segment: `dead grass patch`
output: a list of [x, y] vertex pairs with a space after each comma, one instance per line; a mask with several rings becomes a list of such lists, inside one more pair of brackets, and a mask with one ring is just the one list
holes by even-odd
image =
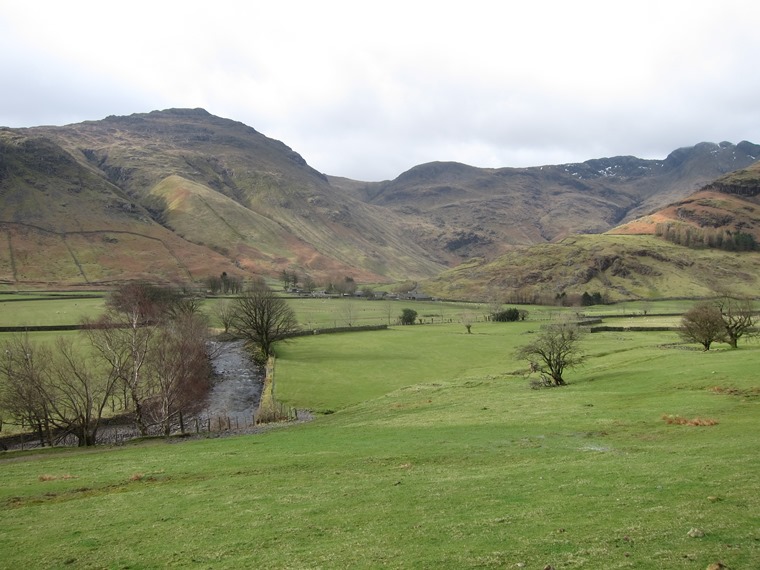
[[68, 474], [60, 475], [44, 474], [38, 477], [38, 480], [42, 482], [60, 480], [66, 480], [75, 479], [78, 477]]
[[744, 397], [760, 396], [760, 387], [755, 387], [744, 389], [728, 386], [714, 386], [708, 389], [715, 394], [728, 395]]
[[673, 415], [663, 414], [662, 418], [667, 424], [672, 425], [704, 426], [713, 426], [719, 423], [717, 420], [710, 418], [704, 418], [698, 417], [690, 419], [677, 415]]

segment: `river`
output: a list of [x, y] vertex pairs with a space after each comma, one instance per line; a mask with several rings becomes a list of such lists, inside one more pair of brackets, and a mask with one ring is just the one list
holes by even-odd
[[245, 349], [243, 341], [239, 340], [227, 342], [213, 342], [213, 349], [217, 354], [212, 363], [216, 378], [208, 398], [208, 403], [204, 415], [211, 417], [227, 417], [234, 421], [238, 419], [239, 423], [251, 422], [254, 411], [258, 409], [264, 380], [264, 370], [253, 362]]

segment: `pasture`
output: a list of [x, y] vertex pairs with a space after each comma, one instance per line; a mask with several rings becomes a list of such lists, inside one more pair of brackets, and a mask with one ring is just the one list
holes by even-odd
[[95, 318], [104, 311], [104, 295], [94, 295], [83, 298], [74, 298], [70, 295], [54, 294], [5, 294], [0, 296], [0, 327], [67, 325], [75, 325], [80, 323], [83, 318]]
[[385, 331], [306, 336], [280, 346], [275, 378], [276, 397], [285, 403], [322, 412], [313, 422], [272, 429], [264, 433], [169, 443], [158, 440], [84, 451], [72, 449], [0, 454], [0, 568], [545, 568], [704, 568], [719, 561], [731, 568], [760, 568], [760, 422], [759, 343], [742, 343], [736, 352], [720, 346], [706, 353], [680, 343], [673, 332], [596, 333], [585, 338], [586, 365], [566, 374], [568, 387], [534, 390], [528, 386], [526, 363], [515, 361], [511, 353], [538, 331], [541, 322], [475, 324], [469, 336], [459, 323], [390, 328]]

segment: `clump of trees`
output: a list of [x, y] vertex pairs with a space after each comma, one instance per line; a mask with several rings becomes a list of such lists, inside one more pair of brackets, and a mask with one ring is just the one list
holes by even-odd
[[203, 399], [198, 397], [210, 388], [210, 355], [207, 346], [208, 324], [197, 301], [182, 295], [171, 289], [147, 283], [132, 283], [117, 289], [108, 300], [106, 313], [97, 320], [88, 323], [85, 332], [95, 353], [109, 372], [115, 376], [122, 391], [122, 398], [130, 407], [136, 427], [142, 435], [147, 435], [153, 427], [159, 426], [164, 434], [169, 435], [173, 427], [182, 422], [183, 417], [202, 407]]
[[[186, 292], [147, 283], [130, 283], [115, 290], [106, 301], [106, 312], [96, 320], [84, 320], [81, 334], [76, 341], [63, 337], [53, 346], [32, 340], [26, 335], [18, 335], [0, 345], [0, 407], [20, 424], [37, 432], [42, 445], [52, 445], [57, 440], [74, 434], [81, 446], [94, 445], [108, 403], [114, 412], [116, 401], [131, 415], [135, 427], [142, 436], [157, 432], [169, 436], [177, 427], [184, 431], [184, 421], [203, 409], [211, 384], [213, 351], [208, 339], [209, 323], [201, 308], [201, 299]], [[297, 328], [296, 316], [288, 303], [259, 280], [237, 298], [224, 300], [217, 305], [216, 314], [225, 330], [245, 340], [257, 362], [262, 363], [274, 353], [274, 345], [290, 336]]]
[[337, 293], [343, 295], [353, 295], [357, 289], [357, 285], [352, 276], [344, 276], [343, 278], [337, 277], [332, 277], [326, 285], [326, 289], [328, 292]]
[[579, 344], [583, 337], [583, 333], [579, 327], [572, 323], [563, 322], [549, 324], [541, 330], [533, 341], [517, 349], [515, 356], [521, 360], [527, 360], [530, 364], [530, 371], [540, 373], [544, 385], [563, 386], [567, 384], [563, 376], [564, 372], [579, 365], [585, 360], [585, 355], [580, 349]]
[[595, 292], [591, 294], [584, 292], [581, 297], [580, 302], [581, 306], [590, 306], [604, 304], [605, 302], [603, 295], [599, 292]]
[[167, 435], [183, 421], [183, 417], [200, 409], [210, 386], [211, 358], [207, 341], [208, 324], [199, 309], [199, 301], [174, 290], [145, 283], [132, 283], [119, 288], [107, 300], [105, 314], [96, 320], [86, 321], [82, 336], [77, 341], [62, 336], [53, 346], [33, 341], [26, 335], [16, 336], [3, 343], [0, 370], [0, 406], [21, 423], [36, 430], [42, 445], [52, 445], [55, 438], [74, 435], [80, 446], [94, 445], [108, 403], [120, 398], [123, 408], [131, 412], [135, 426], [142, 435], [156, 429]]
[[2, 344], [3, 359], [0, 365], [0, 406], [24, 427], [30, 428], [36, 432], [41, 445], [53, 445], [58, 433], [75, 435], [80, 446], [95, 445], [101, 420], [116, 383], [116, 377], [105, 370], [101, 375], [76, 348], [70, 339], [60, 338], [52, 349], [49, 345], [34, 342], [24, 333], [11, 338]]
[[493, 313], [491, 315], [491, 319], [496, 322], [509, 322], [524, 321], [528, 315], [528, 311], [518, 309], [513, 307]]
[[221, 294], [235, 294], [240, 293], [243, 289], [243, 280], [241, 277], [228, 275], [226, 272], [222, 272], [222, 274], [218, 276], [211, 276], [206, 279], [206, 286], [208, 290], [212, 295]]
[[739, 339], [755, 334], [754, 326], [756, 322], [756, 317], [751, 300], [738, 298], [728, 295], [724, 295], [713, 302], [701, 302], [697, 304], [684, 314], [678, 331], [681, 337], [687, 342], [694, 342], [702, 345], [705, 351], [709, 350], [714, 342], [727, 342], [733, 349], [737, 348]]
[[655, 226], [655, 234], [673, 243], [692, 248], [712, 248], [730, 251], [753, 251], [757, 249], [757, 244], [753, 235], [745, 232], [728, 230], [720, 228], [700, 228], [680, 223], [660, 223]]
[[300, 275], [295, 271], [289, 271], [285, 269], [281, 271], [280, 280], [285, 291], [299, 288], [308, 293], [314, 291], [317, 285], [313, 278], [307, 274]]

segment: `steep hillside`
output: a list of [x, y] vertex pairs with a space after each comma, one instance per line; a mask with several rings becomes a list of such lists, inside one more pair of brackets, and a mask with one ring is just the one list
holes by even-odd
[[[3, 169], [23, 170], [24, 176], [6, 177], [1, 221], [36, 224], [40, 231], [68, 233], [85, 228], [94, 231], [118, 229], [140, 234], [145, 224], [159, 228], [183, 244], [182, 263], [185, 248], [217, 252], [208, 259], [226, 259], [226, 265], [250, 274], [276, 274], [284, 269], [296, 269], [315, 278], [350, 275], [362, 280], [383, 280], [434, 275], [442, 269], [421, 247], [404, 239], [385, 209], [363, 203], [330, 186], [325, 176], [310, 168], [296, 152], [240, 123], [215, 117], [202, 110], [172, 110], [112, 118], [62, 127], [4, 130], [4, 142], [21, 150], [12, 155], [4, 153], [0, 161]], [[173, 256], [156, 256], [151, 264], [158, 277], [172, 278], [170, 267], [177, 262]], [[40, 186], [55, 188], [55, 196], [29, 191]], [[58, 189], [76, 188], [76, 195], [58, 196]], [[17, 271], [5, 281], [25, 281], [24, 275]], [[14, 242], [16, 248], [29, 248], [19, 236]], [[47, 168], [52, 159], [68, 167]], [[109, 245], [109, 250], [118, 250], [120, 241]], [[44, 258], [47, 246], [38, 253]], [[157, 267], [166, 261], [166, 270]]]
[[604, 232], [627, 220], [659, 209], [667, 204], [690, 194], [700, 187], [727, 172], [746, 167], [760, 157], [760, 146], [743, 142], [737, 145], [704, 143], [675, 151], [664, 160], [646, 160], [628, 156], [590, 160], [583, 163], [525, 168], [480, 169], [456, 163], [433, 163], [417, 166], [392, 181], [361, 186], [344, 184], [344, 189], [356, 192], [367, 202], [386, 206], [407, 222], [404, 229], [410, 237], [451, 264], [476, 256], [492, 258], [511, 249], [515, 245], [527, 245], [556, 240], [571, 234]]
[[13, 286], [49, 285], [85, 287], [106, 285], [128, 279], [158, 279], [174, 282], [186, 282], [226, 271], [232, 275], [240, 272], [228, 259], [203, 247], [189, 243], [151, 219], [149, 212], [96, 172], [81, 164], [52, 140], [23, 132], [0, 130], [0, 276], [0, 283]]

